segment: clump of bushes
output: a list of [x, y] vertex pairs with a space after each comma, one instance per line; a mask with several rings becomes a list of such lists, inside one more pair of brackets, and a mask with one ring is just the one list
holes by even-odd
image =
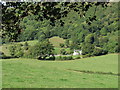
[[16, 45], [11, 45], [9, 48], [10, 53], [12, 57], [22, 57], [24, 54], [22, 47], [24, 45], [20, 44], [14, 44]]
[[0, 50], [0, 59], [2, 59], [6, 58], [6, 55], [2, 52]]
[[54, 59], [57, 60], [74, 60], [72, 56], [58, 56]]
[[96, 56], [104, 55], [108, 53], [107, 51], [102, 49], [103, 48], [97, 47], [94, 49], [93, 55]]
[[87, 55], [82, 55], [82, 58], [86, 58], [92, 56], [91, 54], [85, 54]]
[[24, 49], [27, 50], [28, 50], [29, 46], [27, 42], [25, 42], [24, 45]]
[[81, 59], [81, 57], [79, 56], [75, 56], [74, 59]]
[[65, 45], [62, 43], [59, 44], [62, 49]]
[[67, 55], [67, 53], [65, 49], [61, 49], [60, 52], [60, 54], [65, 55]]

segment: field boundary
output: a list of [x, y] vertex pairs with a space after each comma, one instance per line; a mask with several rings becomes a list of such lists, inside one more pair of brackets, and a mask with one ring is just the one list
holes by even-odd
[[118, 74], [110, 72], [102, 72], [94, 71], [96, 72], [92, 71], [84, 70], [78, 70], [68, 69], [66, 70], [73, 71], [83, 73], [96, 74], [107, 75], [111, 75], [120, 76], [120, 73]]

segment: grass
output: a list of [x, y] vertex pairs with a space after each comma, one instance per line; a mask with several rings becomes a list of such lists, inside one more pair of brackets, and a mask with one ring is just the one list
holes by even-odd
[[[10, 56], [9, 47], [10, 46], [16, 44], [23, 44], [23, 46], [25, 42], [11, 42], [13, 43], [5, 44], [1, 45], [0, 47], [0, 51], [5, 52], [3, 53], [7, 56]], [[27, 41], [27, 42], [29, 45], [33, 46], [39, 41], [35, 40], [31, 40], [33, 41]]]
[[41, 61], [33, 59], [25, 59], [21, 58], [11, 59], [5, 59], [1, 60], [2, 62], [3, 68], [2, 66], [3, 74], [3, 85], [2, 83], [3, 88], [117, 88], [118, 86], [118, 76], [111, 75], [93, 74], [77, 72], [73, 71], [74, 70], [83, 70], [87, 71], [87, 70], [91, 71], [102, 72], [107, 72], [118, 73], [118, 55], [116, 54], [108, 54], [110, 55], [98, 56], [99, 57], [84, 58], [79, 60], [63, 61]]
[[[49, 39], [49, 40], [53, 45], [55, 48], [55, 54], [60, 54], [60, 50], [64, 48], [62, 48], [60, 48], [59, 44], [62, 43], [66, 42], [65, 41], [64, 39], [56, 36]], [[1, 48], [0, 51], [4, 52], [5, 55], [10, 56], [9, 47], [10, 45], [19, 44], [23, 44], [26, 42], [14, 42], [16, 43], [5, 44], [1, 46], [0, 47]], [[30, 46], [34, 46], [38, 41], [39, 40], [33, 40], [31, 41], [27, 41], [27, 42]], [[65, 48], [64, 49], [69, 52], [70, 51], [69, 48]]]
[[59, 44], [62, 43], [66, 42], [65, 41], [64, 39], [57, 36], [55, 36], [49, 39], [49, 40], [53, 45], [54, 46], [58, 48], [59, 47], [60, 48]]
[[60, 54], [60, 51], [63, 49], [65, 49], [65, 51], [70, 52], [70, 48], [63, 48], [55, 47], [54, 50], [55, 48], [54, 53], [56, 54]]

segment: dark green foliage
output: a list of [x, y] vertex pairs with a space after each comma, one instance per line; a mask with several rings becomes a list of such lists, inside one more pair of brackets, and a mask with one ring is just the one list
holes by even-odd
[[84, 55], [88, 54], [92, 55], [93, 52], [95, 47], [94, 46], [93, 44], [88, 43], [84, 43], [81, 45], [82, 49], [82, 54]]
[[64, 46], [64, 44], [62, 43], [60, 43], [60, 47], [63, 48]]
[[55, 56], [53, 55], [51, 56], [46, 60], [55, 60]]
[[0, 51], [0, 59], [1, 59], [4, 58], [2, 59], [6, 58], [6, 55], [2, 52]]
[[71, 56], [57, 56], [55, 60], [73, 60], [73, 57]]
[[94, 49], [93, 55], [98, 56], [102, 55], [107, 54], [107, 51], [102, 49], [103, 48], [97, 47]]
[[120, 46], [116, 46], [114, 50], [115, 50], [116, 53], [120, 53]]
[[22, 48], [22, 44], [13, 44], [15, 45], [11, 45], [9, 48], [9, 49], [11, 56], [16, 57], [22, 57], [24, 54], [24, 52]]
[[[12, 3], [10, 2], [6, 4], [9, 6], [3, 6], [2, 11], [3, 11], [2, 16], [3, 21], [2, 24], [3, 29], [2, 31], [4, 32], [2, 36], [3, 40], [3, 43], [8, 43], [11, 41], [21, 41], [36, 40], [36, 39], [40, 42], [42, 42], [51, 37], [56, 36], [66, 39], [66, 41], [64, 45], [61, 44], [60, 47], [68, 47], [72, 50], [77, 49], [82, 49], [84, 55], [93, 55], [93, 51], [95, 55], [101, 55], [101, 49], [99, 50], [94, 49], [95, 47], [99, 47], [103, 49], [103, 51], [110, 53], [114, 53], [119, 52], [118, 41], [118, 11], [118, 7], [117, 3], [111, 3], [107, 5], [109, 6], [103, 8], [103, 6], [108, 4], [102, 3], [95, 2], [97, 3], [86, 3], [76, 2], [78, 3], [63, 2], [61, 3], [57, 2], [53, 3], [47, 2], [40, 3], [42, 2], [36, 3]], [[24, 51], [26, 55], [27, 53], [31, 55], [31, 57], [34, 57], [34, 54], [28, 50], [29, 46], [25, 46], [23, 51]], [[14, 51], [14, 47], [11, 47], [11, 55], [13, 55], [13, 57], [15, 53]], [[61, 51], [62, 54], [66, 54], [65, 50]], [[12, 8], [8, 7], [11, 6], [16, 6]]]
[[93, 44], [94, 42], [94, 35], [92, 34], [88, 34], [85, 38], [85, 42], [88, 43], [89, 43]]
[[57, 56], [56, 58], [55, 56], [55, 60], [62, 60], [62, 56]]
[[[72, 3], [68, 2], [50, 2], [39, 2], [35, 3], [31, 2], [8, 2], [7, 1], [6, 6], [2, 4], [2, 21], [3, 19], [2, 25], [4, 29], [4, 32], [3, 37], [7, 37], [5, 36], [11, 37], [7, 40], [10, 41], [15, 41], [17, 40], [19, 35], [22, 31], [21, 27], [20, 26], [20, 20], [21, 20], [25, 17], [31, 15], [37, 15], [39, 16], [35, 16], [34, 20], [35, 19], [39, 21], [44, 21], [44, 19], [46, 19], [50, 21], [50, 25], [55, 26], [57, 21], [60, 25], [63, 26], [64, 26], [65, 21], [61, 19], [64, 17], [67, 17], [68, 13], [72, 10], [76, 12], [79, 16], [77, 17], [81, 17], [85, 16], [85, 13], [91, 8], [89, 7], [97, 6], [101, 6], [99, 5], [105, 6], [103, 5], [107, 6], [107, 3], [98, 3], [100, 2], [93, 3], [91, 2], [87, 3], [81, 2], [75, 3], [77, 2]], [[31, 25], [29, 29], [32, 31], [28, 32], [29, 34], [26, 38], [27, 39], [32, 39], [36, 37], [29, 37], [30, 34], [32, 34], [33, 35], [37, 33], [33, 31], [32, 30], [36, 29], [33, 27]], [[89, 18], [86, 22], [89, 24], [89, 22], [93, 22], [96, 18], [96, 15], [94, 15], [90, 17]], [[71, 35], [64, 34], [65, 38], [67, 38]], [[94, 9], [94, 14], [95, 14], [96, 11]], [[33, 24], [35, 24], [34, 21]], [[25, 23], [27, 22], [26, 20]], [[76, 17], [75, 19], [77, 19]], [[8, 31], [9, 29], [9, 33]]]
[[37, 43], [36, 45], [30, 47], [30, 50], [29, 48], [27, 54], [28, 52], [28, 56], [30, 56], [32, 58], [37, 58], [41, 60], [41, 59], [45, 60], [47, 58], [45, 57], [50, 57], [50, 55], [53, 55], [54, 46], [53, 48], [52, 44], [50, 44], [50, 42], [46, 40], [45, 41]]
[[61, 49], [60, 52], [60, 54], [65, 55], [68, 53], [64, 50], [66, 49]]
[[21, 49], [20, 51], [17, 51], [15, 55], [17, 57], [21, 57], [25, 54], [24, 53]]
[[104, 36], [100, 36], [102, 37], [99, 37], [99, 43], [100, 47], [104, 47], [103, 46], [106, 42], [107, 44], [109, 40], [108, 37]]
[[89, 54], [85, 54], [87, 55], [82, 55], [82, 58], [86, 58], [92, 56]]
[[106, 36], [108, 32], [107, 29], [103, 28], [100, 30], [101, 35]]
[[24, 45], [24, 50], [28, 50], [29, 46], [27, 42], [25, 42]]
[[43, 34], [39, 36], [38, 39], [39, 42], [44, 41], [46, 38], [44, 34]]
[[69, 40], [66, 40], [65, 43], [66, 47], [68, 48], [70, 44]]
[[15, 55], [15, 51], [16, 47], [17, 46], [13, 45], [9, 47], [10, 55], [13, 56]]
[[81, 57], [79, 56], [77, 56], [73, 59], [81, 59]]
[[80, 49], [80, 46], [77, 44], [73, 42], [72, 42], [69, 47], [70, 47], [71, 50], [78, 49]]

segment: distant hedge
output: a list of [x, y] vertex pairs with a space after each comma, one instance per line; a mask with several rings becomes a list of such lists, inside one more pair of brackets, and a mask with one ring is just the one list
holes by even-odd
[[74, 60], [72, 56], [58, 56], [54, 58], [56, 59], [54, 60]]

